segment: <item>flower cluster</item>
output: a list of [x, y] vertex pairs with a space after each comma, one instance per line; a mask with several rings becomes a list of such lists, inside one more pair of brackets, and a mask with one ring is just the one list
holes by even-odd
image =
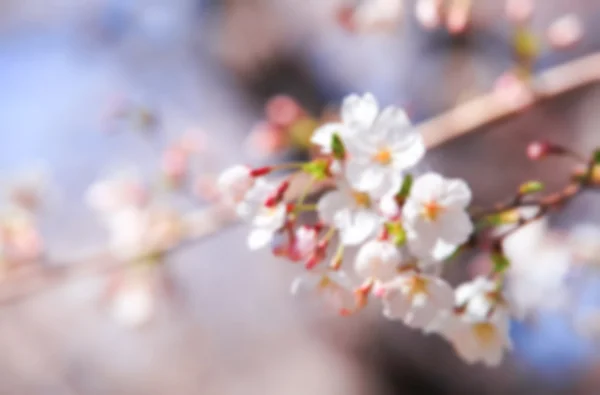
[[[237, 165], [223, 172], [218, 183], [222, 196], [251, 227], [247, 245], [252, 249], [270, 247], [275, 255], [304, 265], [307, 273], [293, 281], [292, 292], [313, 292], [344, 315], [355, 313], [371, 302], [379, 303], [385, 317], [429, 333], [437, 333], [450, 341], [465, 360], [493, 365], [500, 363], [504, 349], [511, 348], [507, 333], [508, 315], [501, 289], [501, 282], [494, 278], [481, 277], [454, 290], [441, 276], [444, 262], [469, 241], [474, 232], [474, 223], [467, 209], [471, 201], [471, 190], [464, 180], [446, 178], [432, 171], [419, 174], [417, 166], [424, 156], [426, 148], [419, 132], [412, 125], [403, 109], [392, 107], [381, 109], [373, 95], [352, 95], [344, 99], [339, 122], [324, 124], [315, 131], [310, 141], [320, 149], [320, 155], [310, 162], [258, 168]], [[317, 183], [330, 187], [315, 203], [307, 200], [309, 190]], [[291, 187], [297, 178], [310, 177], [307, 187], [297, 197]], [[267, 178], [274, 172], [292, 168], [299, 169], [278, 182]], [[306, 217], [318, 220], [307, 223]]]

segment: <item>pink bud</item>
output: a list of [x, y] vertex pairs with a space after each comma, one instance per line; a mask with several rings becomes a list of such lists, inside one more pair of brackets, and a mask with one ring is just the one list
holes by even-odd
[[273, 169], [273, 167], [269, 166], [265, 166], [267, 167], [262, 167], [250, 170], [250, 176], [255, 178], [257, 177], [261, 177], [270, 173]]
[[544, 142], [536, 141], [531, 143], [527, 147], [527, 155], [529, 159], [534, 160], [538, 160], [542, 159], [548, 155], [552, 151], [550, 143]]

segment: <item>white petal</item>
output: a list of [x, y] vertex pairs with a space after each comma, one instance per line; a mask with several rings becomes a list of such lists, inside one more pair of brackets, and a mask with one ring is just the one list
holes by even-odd
[[406, 141], [402, 143], [401, 147], [398, 142], [392, 149], [394, 150], [392, 166], [397, 172], [414, 166], [421, 161], [425, 154], [426, 148], [420, 134], [415, 132], [408, 137], [407, 137]]
[[380, 224], [380, 218], [374, 213], [366, 210], [362, 210], [357, 212], [351, 217], [351, 222], [339, 228], [340, 230], [340, 234], [341, 242], [346, 245], [356, 245], [361, 243], [373, 235]]
[[409, 301], [403, 294], [396, 290], [390, 290], [388, 295], [385, 296], [383, 300], [384, 307], [383, 311], [383, 315], [389, 319], [394, 320], [404, 320], [411, 306]]
[[439, 235], [447, 244], [460, 245], [467, 241], [473, 230], [473, 225], [470, 217], [464, 210], [452, 210], [443, 213], [439, 219], [440, 224]]
[[365, 94], [362, 98], [357, 95], [350, 95], [344, 99], [341, 110], [341, 117], [343, 121], [349, 128], [359, 130], [365, 130], [370, 128], [375, 120], [379, 111], [378, 104], [374, 96], [370, 94]]
[[259, 228], [257, 229], [253, 229], [250, 233], [248, 237], [248, 247], [252, 250], [256, 250], [264, 247], [270, 244], [274, 234], [271, 230]]
[[480, 276], [469, 282], [464, 283], [457, 287], [455, 291], [455, 304], [459, 306], [463, 305], [478, 294], [482, 294], [490, 292], [495, 290], [496, 284], [492, 281], [483, 276]]
[[441, 261], [446, 259], [452, 255], [456, 250], [458, 246], [453, 244], [448, 243], [443, 240], [438, 240], [434, 247], [432, 251], [431, 256], [434, 261]]
[[461, 179], [447, 179], [445, 182], [445, 191], [439, 202], [442, 206], [449, 208], [464, 209], [470, 204], [472, 197], [471, 191], [467, 183]]
[[337, 133], [341, 138], [349, 133], [347, 129], [343, 124], [339, 123], [329, 123], [331, 124], [326, 124], [316, 129], [311, 138], [311, 143], [320, 147], [321, 147], [321, 152], [325, 154], [330, 154], [332, 151], [332, 141], [333, 135]]
[[440, 278], [433, 277], [429, 277], [428, 288], [430, 303], [436, 306], [438, 310], [451, 310], [454, 305], [454, 291], [450, 285], [444, 280]]
[[377, 189], [385, 180], [386, 173], [385, 168], [365, 161], [351, 155], [346, 164], [346, 172], [348, 180], [354, 189], [367, 192], [373, 189]]
[[248, 167], [241, 165], [236, 165], [227, 169], [221, 173], [217, 181], [218, 188], [222, 196], [231, 201], [237, 203], [242, 201], [247, 192], [251, 189], [255, 182]]
[[475, 341], [474, 336], [466, 332], [457, 335], [450, 339], [453, 345], [455, 350], [459, 356], [469, 364], [473, 364], [477, 362], [480, 358], [481, 354], [481, 350], [478, 346], [477, 342]]
[[358, 276], [364, 279], [372, 277], [384, 282], [392, 279], [397, 273], [396, 268], [403, 258], [401, 253], [396, 246], [388, 242], [376, 240], [372, 240], [364, 244], [359, 250], [355, 259], [354, 269]]
[[264, 228], [273, 231], [280, 229], [285, 223], [287, 215], [287, 209], [285, 204], [278, 204], [277, 206], [270, 208], [262, 207], [254, 218], [252, 222], [253, 225], [260, 228]]
[[444, 184], [444, 180], [442, 176], [436, 173], [429, 172], [431, 173], [426, 173], [416, 178], [411, 189], [410, 199], [415, 199], [419, 202], [424, 202], [437, 201], [443, 190]]
[[412, 229], [408, 228], [407, 237], [407, 242], [409, 251], [418, 258], [422, 259], [427, 261], [432, 259], [432, 252], [438, 240], [437, 235], [433, 232], [421, 232], [417, 233]]
[[339, 190], [335, 190], [327, 193], [321, 197], [317, 205], [317, 211], [320, 219], [323, 223], [331, 225], [334, 223], [337, 213], [342, 210], [347, 208], [352, 198], [347, 194]]
[[413, 328], [424, 328], [430, 325], [433, 321], [437, 315], [439, 311], [436, 307], [428, 303], [427, 303], [420, 307], [413, 307], [407, 314], [404, 320], [405, 324]]

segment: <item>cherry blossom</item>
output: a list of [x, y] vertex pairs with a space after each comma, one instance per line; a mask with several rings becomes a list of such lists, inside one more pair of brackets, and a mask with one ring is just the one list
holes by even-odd
[[[509, 324], [508, 316], [505, 311], [498, 311], [493, 314], [487, 319], [475, 319], [467, 314], [446, 313], [443, 317], [438, 319], [435, 332], [438, 333], [451, 343], [459, 356], [468, 363], [472, 364], [481, 362], [488, 366], [496, 366], [501, 363], [504, 353], [512, 349], [512, 343], [508, 334]], [[433, 331], [431, 326], [428, 331]]]
[[455, 310], [441, 314], [424, 330], [428, 332], [434, 332], [439, 334], [451, 343], [459, 356], [469, 363], [481, 362], [489, 366], [495, 366], [501, 363], [505, 350], [512, 350], [512, 344], [508, 332], [509, 323], [508, 312], [504, 305], [496, 283], [484, 277], [479, 277], [458, 287], [455, 292]]
[[357, 254], [354, 265], [355, 272], [360, 278], [365, 279], [372, 278], [384, 282], [393, 278], [397, 273], [397, 268], [403, 260], [402, 252], [393, 244], [387, 241], [371, 240], [361, 246]]
[[409, 271], [398, 275], [392, 280], [379, 287], [375, 292], [382, 300], [384, 305], [384, 314], [387, 318], [395, 320], [402, 320], [405, 324], [414, 328], [426, 328], [442, 312], [451, 310], [454, 306], [453, 291], [449, 284], [439, 277], [429, 276]]
[[361, 132], [368, 132], [375, 120], [378, 114], [379, 108], [378, 104], [374, 96], [370, 94], [366, 94], [361, 97], [357, 95], [350, 95], [344, 99], [341, 109], [341, 123], [329, 123], [322, 126], [315, 131], [311, 139], [312, 143], [320, 147], [322, 154], [332, 154], [332, 139], [335, 133], [342, 139], [347, 139]]
[[263, 180], [259, 179], [251, 189], [246, 194], [244, 200], [237, 205], [237, 211], [240, 216], [250, 222], [252, 229], [248, 237], [248, 246], [253, 250], [261, 248], [270, 244], [276, 232], [284, 226], [287, 215], [287, 208], [285, 204], [279, 203], [272, 205], [268, 205], [267, 201], [277, 190], [278, 186]]
[[363, 129], [344, 141], [348, 155], [346, 163], [346, 176], [351, 185], [356, 189], [367, 193], [374, 198], [380, 198], [388, 193], [397, 191], [400, 187], [403, 177], [403, 172], [418, 163], [425, 153], [425, 147], [420, 134], [412, 127], [406, 113], [401, 109], [387, 106], [373, 122], [372, 126], [368, 129]]
[[342, 314], [346, 314], [355, 308], [356, 300], [354, 292], [354, 285], [351, 279], [341, 270], [335, 271], [327, 269], [316, 269], [308, 272], [302, 276], [296, 278], [291, 285], [291, 294], [296, 295], [306, 293], [314, 295], [321, 299], [324, 303]]
[[431, 256], [433, 250], [450, 250], [452, 246], [457, 246], [465, 242], [473, 231], [473, 225], [466, 209], [471, 200], [471, 190], [463, 180], [455, 179], [446, 179], [435, 173], [426, 173], [415, 180], [410, 195], [403, 208], [402, 214], [408, 235], [409, 245], [413, 253], [423, 256]]
[[341, 183], [338, 190], [331, 191], [326, 194], [319, 200], [317, 208], [320, 220], [324, 223], [332, 226], [339, 230], [341, 243], [348, 245], [356, 245], [365, 241], [374, 234], [378, 227], [382, 223], [381, 219], [373, 209], [371, 200], [367, 194], [355, 191], [345, 184]]

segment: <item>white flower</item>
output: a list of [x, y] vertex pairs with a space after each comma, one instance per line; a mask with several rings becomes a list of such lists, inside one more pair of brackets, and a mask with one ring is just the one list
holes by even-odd
[[403, 261], [403, 256], [396, 246], [390, 242], [377, 240], [371, 240], [360, 247], [355, 260], [354, 269], [358, 276], [365, 280], [371, 278], [375, 279], [382, 282], [385, 282], [393, 278], [397, 273], [397, 267]]
[[294, 280], [291, 286], [291, 294], [296, 295], [303, 293], [312, 294], [318, 296], [321, 300], [334, 309], [343, 314], [353, 310], [356, 304], [356, 298], [354, 292], [354, 285], [348, 276], [343, 271], [333, 271], [325, 269], [315, 269]]
[[351, 190], [346, 184], [340, 183], [337, 190], [329, 192], [320, 199], [317, 206], [317, 210], [321, 221], [326, 224], [334, 227], [339, 230], [341, 242], [346, 245], [356, 245], [362, 243], [372, 235], [381, 223], [381, 219], [371, 208], [372, 202], [368, 195]]
[[389, 282], [376, 289], [375, 293], [382, 298], [384, 305], [384, 315], [390, 319], [398, 319], [403, 321], [408, 325], [414, 328], [427, 328], [439, 314], [445, 311], [450, 311], [454, 305], [454, 294], [452, 288], [442, 278], [423, 275], [412, 272], [408, 272], [399, 275]]
[[509, 323], [508, 316], [505, 311], [500, 310], [495, 312], [487, 320], [478, 320], [474, 319], [467, 314], [448, 313], [440, 317], [437, 321], [435, 331], [441, 335], [452, 344], [457, 353], [462, 359], [471, 364], [478, 362], [482, 362], [488, 366], [496, 366], [500, 364], [505, 351], [512, 349], [512, 343], [509, 334]]
[[377, 116], [379, 111], [377, 102], [373, 95], [367, 93], [362, 97], [355, 95], [350, 95], [344, 99], [341, 109], [341, 123], [329, 123], [322, 126], [316, 130], [311, 138], [311, 142], [321, 148], [321, 152], [325, 154], [332, 154], [332, 138], [335, 133], [344, 141], [359, 132], [368, 130], [370, 128]]
[[509, 326], [508, 312], [494, 282], [484, 277], [479, 277], [458, 287], [455, 292], [455, 310], [440, 315], [425, 328], [426, 332], [436, 332], [451, 342], [459, 356], [469, 363], [482, 362], [489, 366], [496, 366], [501, 362], [504, 351], [513, 348], [508, 332]]
[[266, 246], [272, 241], [275, 234], [285, 224], [287, 217], [287, 208], [285, 204], [281, 202], [272, 206], [266, 206], [266, 200], [276, 191], [277, 186], [261, 179], [257, 179], [255, 184], [245, 195], [243, 200], [237, 205], [236, 210], [240, 217], [250, 222], [253, 228], [250, 233], [248, 239], [248, 245], [250, 249], [255, 250]]
[[425, 153], [425, 147], [420, 133], [412, 127], [404, 111], [393, 107], [388, 107], [379, 115], [370, 128], [359, 132], [344, 141], [348, 157], [346, 163], [346, 176], [352, 186], [356, 189], [368, 193], [375, 198], [382, 198], [385, 194], [396, 192], [400, 187], [403, 176], [402, 172], [418, 163]]
[[240, 203], [244, 198], [247, 192], [254, 186], [255, 180], [251, 173], [251, 169], [242, 165], [237, 165], [229, 168], [222, 172], [219, 177], [217, 183], [219, 191], [222, 197], [228, 201], [235, 204]]
[[287, 209], [285, 204], [280, 203], [272, 207], [263, 206], [254, 218], [252, 222], [253, 229], [251, 231], [248, 237], [248, 245], [250, 249], [255, 250], [269, 245], [277, 231], [283, 227], [286, 221], [287, 215]]
[[465, 242], [473, 231], [473, 225], [466, 209], [471, 200], [471, 192], [468, 186], [463, 180], [455, 179], [445, 179], [437, 173], [427, 173], [416, 179], [411, 189], [410, 195], [403, 208], [403, 219], [407, 231], [409, 247], [413, 253], [419, 256], [430, 257], [436, 249], [439, 256], [441, 250], [450, 251], [453, 246], [458, 246]]

